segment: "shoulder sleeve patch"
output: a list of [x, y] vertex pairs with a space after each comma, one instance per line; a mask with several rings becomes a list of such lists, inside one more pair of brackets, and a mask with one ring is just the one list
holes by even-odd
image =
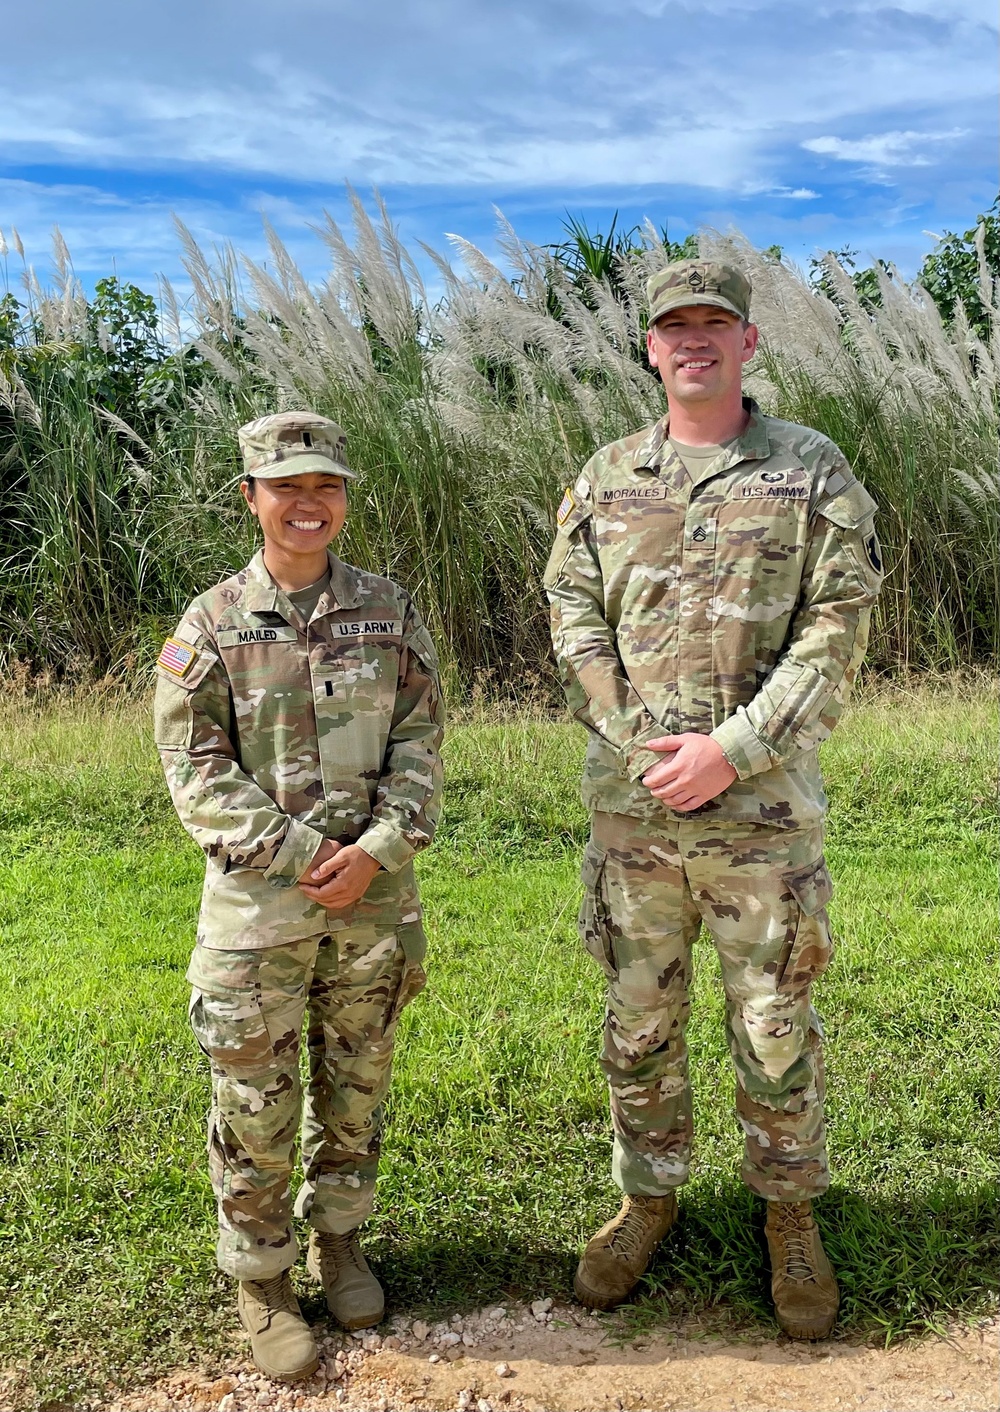
[[198, 655], [195, 647], [184, 642], [179, 637], [168, 637], [164, 643], [157, 661], [158, 666], [179, 679], [183, 678], [191, 668]]
[[561, 528], [569, 517], [577, 503], [571, 488], [567, 488], [556, 513], [556, 523]]
[[166, 639], [156, 663], [157, 674], [162, 680], [173, 682], [190, 692], [199, 685], [211, 669], [220, 660], [216, 654], [204, 647], [200, 648], [182, 641], [177, 635]]

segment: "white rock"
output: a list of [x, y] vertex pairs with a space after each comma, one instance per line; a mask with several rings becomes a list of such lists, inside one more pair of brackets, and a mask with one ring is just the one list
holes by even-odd
[[450, 1322], [452, 1329], [461, 1332], [464, 1326], [464, 1322], [461, 1316], [457, 1314], [451, 1317]]
[[462, 1334], [461, 1339], [462, 1343], [467, 1347], [474, 1347], [477, 1343], [476, 1336], [467, 1330]]
[[391, 1334], [382, 1339], [382, 1348], [388, 1350], [399, 1350], [402, 1346], [402, 1339], [397, 1335]]
[[477, 1399], [476, 1408], [476, 1412], [493, 1412], [493, 1407], [491, 1402], [484, 1398]]
[[413, 1339], [419, 1342], [425, 1341], [430, 1333], [430, 1328], [426, 1322], [419, 1320], [414, 1320], [411, 1331]]
[[262, 1391], [256, 1394], [256, 1404], [262, 1407], [266, 1407], [270, 1406], [273, 1400], [271, 1394], [265, 1391]]
[[236, 1399], [233, 1393], [228, 1393], [221, 1398], [218, 1404], [218, 1412], [233, 1412], [236, 1407]]
[[531, 1303], [530, 1308], [532, 1314], [536, 1320], [543, 1321], [548, 1313], [552, 1308], [553, 1302], [551, 1298], [536, 1300]]
[[473, 1395], [470, 1389], [463, 1389], [458, 1393], [457, 1402], [457, 1406], [458, 1412], [468, 1412], [468, 1410], [473, 1404]]
[[513, 1371], [508, 1363], [502, 1362], [496, 1365], [495, 1372], [496, 1376], [500, 1378], [508, 1378], [513, 1376]]
[[379, 1350], [382, 1346], [382, 1339], [377, 1333], [369, 1332], [364, 1334], [362, 1341], [362, 1346], [366, 1352], [374, 1352]]
[[461, 1335], [456, 1332], [449, 1330], [441, 1334], [435, 1341], [438, 1347], [450, 1347], [461, 1343]]
[[436, 1364], [442, 1361], [440, 1354], [435, 1352], [430, 1354], [428, 1358], [428, 1362], [432, 1364]]

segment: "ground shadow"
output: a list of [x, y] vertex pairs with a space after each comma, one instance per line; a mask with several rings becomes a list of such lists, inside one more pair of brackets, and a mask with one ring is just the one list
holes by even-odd
[[[998, 1236], [992, 1188], [984, 1181], [979, 1188], [959, 1192], [949, 1183], [911, 1200], [872, 1202], [835, 1185], [816, 1207], [825, 1245], [842, 1288], [839, 1335], [892, 1337], [940, 1327], [958, 1312], [982, 1310], [998, 1287]], [[683, 1195], [680, 1220], [656, 1256], [630, 1314], [636, 1324], [723, 1309], [732, 1326], [773, 1336], [776, 1331], [770, 1299], [763, 1203], [736, 1182], [713, 1192], [693, 1186]], [[484, 1221], [481, 1237], [407, 1239], [388, 1230], [368, 1248], [386, 1288], [389, 1311], [425, 1312], [436, 1316], [490, 1304], [547, 1297], [570, 1301], [577, 1251], [554, 1241], [521, 1239]]]

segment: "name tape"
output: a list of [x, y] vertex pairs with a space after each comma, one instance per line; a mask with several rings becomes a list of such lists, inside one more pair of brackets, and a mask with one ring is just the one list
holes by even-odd
[[638, 486], [600, 488], [597, 495], [598, 504], [605, 505], [623, 503], [653, 501], [664, 501], [667, 496], [666, 486], [658, 483]]
[[297, 641], [299, 634], [295, 628], [288, 626], [266, 627], [224, 630], [218, 634], [217, 642], [220, 647], [227, 647]]

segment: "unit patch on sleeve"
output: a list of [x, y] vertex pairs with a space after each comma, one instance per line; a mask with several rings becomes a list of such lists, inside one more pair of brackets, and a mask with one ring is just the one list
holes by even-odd
[[157, 665], [179, 678], [183, 678], [196, 658], [198, 653], [192, 647], [172, 637], [166, 640], [157, 661]]
[[576, 503], [572, 490], [567, 488], [565, 492], [556, 514], [556, 521], [559, 528], [563, 525], [575, 507]]

